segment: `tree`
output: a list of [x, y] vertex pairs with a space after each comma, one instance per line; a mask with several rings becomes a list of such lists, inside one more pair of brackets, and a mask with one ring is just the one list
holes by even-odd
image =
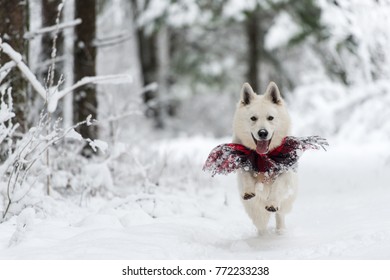
[[[157, 39], [157, 34], [156, 30], [147, 30], [146, 26], [139, 25], [136, 31], [137, 37], [139, 55], [144, 86], [146, 86], [157, 81], [158, 77]], [[161, 110], [157, 104], [150, 105], [152, 101], [157, 99], [158, 93], [154, 90], [146, 90], [143, 95], [143, 100], [147, 108], [146, 115], [154, 119], [156, 127], [162, 127], [163, 125], [160, 118]], [[151, 1], [146, 1], [144, 6], [140, 6], [138, 0], [131, 0], [132, 9], [134, 20], [136, 23], [149, 6]]]
[[[0, 35], [3, 41], [9, 44], [23, 56], [23, 60], [27, 62], [28, 54], [28, 41], [24, 40], [23, 36], [28, 28], [28, 1], [18, 1], [0, 0]], [[24, 79], [21, 72], [18, 69], [15, 68], [8, 74], [3, 83], [7, 87], [12, 87], [12, 93], [15, 116], [14, 121], [20, 125], [21, 132], [25, 132], [27, 128], [26, 118], [28, 109], [27, 102], [28, 98], [27, 83]], [[8, 57], [0, 54], [0, 65], [4, 64], [8, 61]]]
[[314, 35], [317, 40], [321, 40], [324, 36], [323, 32], [325, 29], [320, 22], [321, 9], [316, 5], [314, 0], [293, 1], [295, 0], [278, 1], [271, 0], [269, 1], [259, 2], [254, 6], [244, 11], [245, 18], [244, 22], [245, 26], [247, 41], [247, 72], [246, 77], [256, 91], [260, 92], [263, 88], [261, 84], [261, 66], [268, 65], [277, 70], [276, 72], [280, 73], [279, 80], [286, 80], [288, 85], [292, 87], [293, 83], [289, 77], [284, 74], [282, 63], [273, 53], [266, 49], [265, 42], [266, 31], [270, 29], [276, 17], [283, 12], [288, 14], [294, 21], [295, 24], [299, 27], [299, 31], [289, 39], [288, 47], [302, 43], [309, 35]]
[[[201, 13], [201, 6], [214, 6], [209, 1], [165, 0], [147, 0], [143, 1], [131, 0], [133, 15], [137, 28], [137, 37], [138, 47], [144, 86], [157, 82], [158, 86], [157, 89], [147, 90], [143, 95], [146, 108], [146, 116], [153, 118], [156, 127], [164, 129], [166, 116], [175, 116], [177, 104], [169, 93], [173, 84], [172, 74], [176, 69], [181, 75], [185, 74], [176, 66], [185, 60], [186, 55], [184, 49], [186, 32], [193, 22], [193, 11], [196, 15]], [[172, 58], [175, 52], [181, 57], [179, 63], [172, 63]], [[175, 20], [178, 14], [183, 18], [188, 17], [189, 20]]]
[[262, 22], [261, 12], [259, 8], [255, 8], [252, 12], [248, 13], [247, 17], [244, 23], [245, 27], [245, 32], [247, 39], [247, 49], [248, 47], [247, 56], [247, 72], [246, 74], [247, 80], [255, 91], [255, 92], [259, 92], [260, 88], [259, 89], [260, 66], [259, 62], [263, 60], [264, 52], [264, 47], [263, 49], [264, 41], [264, 30], [262, 30], [263, 25]]
[[[84, 77], [97, 75], [95, 67], [96, 63], [96, 47], [94, 46], [94, 42], [96, 31], [96, 0], [81, 0], [79, 1], [75, 1], [75, 18], [82, 18], [82, 23], [75, 28], [74, 62], [74, 80], [77, 81]], [[96, 119], [98, 102], [97, 104], [96, 87], [92, 84], [90, 84], [74, 92], [74, 102], [73, 106], [74, 118], [74, 122], [79, 122], [84, 120], [90, 115]], [[96, 139], [98, 135], [98, 131], [97, 126], [79, 126], [79, 131], [84, 138]]]

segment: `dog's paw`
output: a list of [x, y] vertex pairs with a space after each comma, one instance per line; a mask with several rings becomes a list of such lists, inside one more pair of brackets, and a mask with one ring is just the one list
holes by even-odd
[[275, 234], [280, 235], [285, 235], [287, 231], [285, 228], [278, 228], [280, 229], [276, 228], [275, 230]]
[[256, 195], [253, 193], [245, 193], [243, 197], [244, 200], [248, 200], [254, 197]]
[[269, 206], [265, 206], [265, 209], [270, 212], [274, 212], [278, 211], [278, 207], [274, 207], [273, 205]]

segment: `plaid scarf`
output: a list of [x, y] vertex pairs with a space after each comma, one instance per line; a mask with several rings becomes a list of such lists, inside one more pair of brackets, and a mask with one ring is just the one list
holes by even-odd
[[216, 174], [226, 174], [234, 172], [239, 169], [250, 172], [258, 173], [262, 173], [266, 176], [266, 181], [273, 181], [281, 174], [297, 168], [297, 163], [299, 158], [306, 149], [317, 149], [324, 148], [329, 145], [326, 140], [318, 136], [302, 137], [297, 137], [287, 136], [282, 141], [281, 145], [273, 149], [266, 154], [259, 154], [255, 151], [250, 149], [243, 145], [234, 143], [224, 144], [217, 146], [211, 151], [204, 165], [203, 170], [211, 172], [213, 177]]

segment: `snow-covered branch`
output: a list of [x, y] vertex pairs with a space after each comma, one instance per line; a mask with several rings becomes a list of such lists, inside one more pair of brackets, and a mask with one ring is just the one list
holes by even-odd
[[41, 97], [46, 100], [47, 96], [45, 88], [42, 85], [37, 79], [36, 77], [28, 67], [22, 60], [22, 58], [21, 54], [15, 51], [9, 44], [5, 43], [3, 43], [0, 38], [0, 50], [9, 56], [30, 83], [34, 89], [38, 92]]
[[24, 39], [28, 39], [26, 40], [32, 39], [37, 36], [40, 35], [47, 33], [54, 33], [67, 28], [72, 28], [82, 23], [82, 20], [79, 18], [72, 21], [62, 23], [51, 26], [46, 27], [32, 31], [28, 32], [24, 35]]
[[9, 61], [0, 68], [0, 84], [2, 81], [8, 74], [12, 69], [12, 68], [16, 66], [16, 63], [13, 61]]
[[14, 63], [11, 63], [2, 67], [1, 70], [6, 71], [2, 69], [7, 66], [7, 69], [13, 65], [16, 65], [33, 87], [39, 94], [43, 99], [48, 101], [48, 111], [52, 113], [56, 110], [58, 101], [66, 95], [83, 86], [87, 84], [112, 83], [117, 84], [128, 83], [132, 83], [133, 79], [131, 75], [125, 74], [109, 75], [99, 76], [85, 77], [83, 78], [73, 85], [58, 92], [58, 87], [54, 87], [54, 91], [49, 93], [42, 85], [37, 79], [36, 77], [28, 67], [22, 60], [22, 56], [17, 52], [7, 43], [3, 43], [0, 38], [0, 51], [2, 51], [9, 56]]
[[14, 61], [10, 61], [6, 63], [0, 68], [0, 73], [7, 71], [11, 69], [15, 66], [16, 66], [16, 63]]
[[132, 76], [127, 74], [120, 74], [116, 75], [109, 75], [99, 76], [85, 77], [80, 80], [75, 84], [72, 86], [61, 91], [60, 91], [56, 94], [58, 99], [60, 99], [66, 95], [67, 94], [84, 85], [94, 83], [92, 84], [105, 83], [131, 83], [132, 81]]
[[132, 32], [128, 31], [123, 31], [119, 33], [114, 35], [113, 35], [95, 39], [93, 43], [95, 47], [105, 47], [115, 45], [126, 41], [132, 38], [133, 36]]
[[131, 75], [125, 74], [119, 74], [117, 75], [108, 75], [100, 76], [84, 77], [71, 87], [63, 89], [63, 90], [55, 92], [50, 98], [48, 106], [48, 111], [50, 112], [54, 112], [57, 106], [59, 100], [65, 96], [66, 95], [72, 92], [78, 88], [87, 84], [112, 83], [132, 83], [133, 80]]

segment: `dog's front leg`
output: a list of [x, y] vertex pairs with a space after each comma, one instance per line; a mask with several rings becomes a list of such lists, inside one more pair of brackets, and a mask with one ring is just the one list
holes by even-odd
[[283, 189], [283, 185], [278, 179], [271, 184], [266, 184], [266, 189], [268, 190], [267, 195], [265, 199], [266, 203], [265, 204], [265, 209], [269, 212], [277, 212], [280, 208], [281, 201], [283, 196], [283, 192], [284, 188]]
[[241, 173], [243, 174], [239, 174], [239, 186], [240, 194], [243, 200], [248, 200], [254, 197], [255, 197], [255, 181], [251, 174], [247, 173]]

